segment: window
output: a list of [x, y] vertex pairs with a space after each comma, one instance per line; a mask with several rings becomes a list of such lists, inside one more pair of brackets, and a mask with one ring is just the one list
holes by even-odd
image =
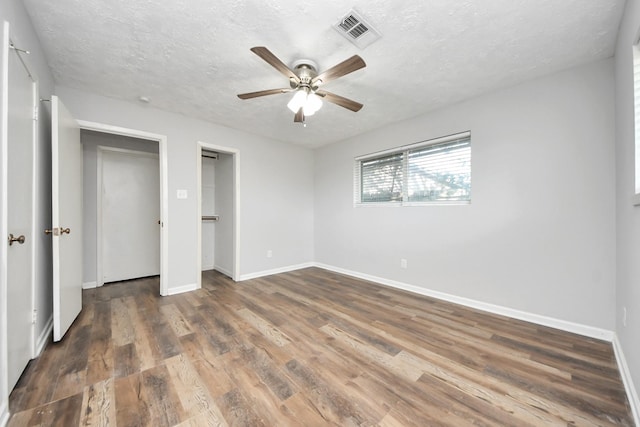
[[395, 202], [402, 201], [403, 195], [403, 161], [404, 157], [403, 153], [393, 153], [393, 154], [362, 161], [360, 162], [361, 176], [361, 203], [380, 202]]
[[471, 151], [470, 132], [463, 133], [436, 139], [356, 158], [354, 177], [356, 205], [415, 205], [445, 203], [469, 203], [471, 198]]

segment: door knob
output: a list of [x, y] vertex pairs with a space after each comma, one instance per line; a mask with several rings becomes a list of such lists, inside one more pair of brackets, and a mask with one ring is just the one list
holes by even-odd
[[59, 236], [65, 234], [70, 234], [71, 231], [70, 228], [61, 228], [55, 227], [57, 228], [49, 229], [45, 229], [44, 232], [47, 235], [53, 234], [55, 236]]
[[14, 235], [12, 234], [10, 234], [8, 239], [10, 247], [14, 242], [18, 242], [20, 244], [24, 244], [25, 240], [25, 236], [23, 235], [18, 236], [20, 237], [14, 237]]

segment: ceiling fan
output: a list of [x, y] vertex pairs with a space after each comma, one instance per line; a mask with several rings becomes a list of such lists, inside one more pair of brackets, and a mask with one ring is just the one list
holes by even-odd
[[322, 105], [322, 98], [330, 102], [355, 112], [359, 111], [364, 105], [344, 97], [319, 89], [321, 85], [353, 72], [366, 66], [364, 61], [360, 56], [355, 55], [319, 74], [317, 72], [317, 66], [313, 61], [304, 59], [295, 62], [292, 70], [265, 47], [254, 47], [249, 49], [288, 78], [290, 87], [238, 94], [239, 99], [249, 99], [269, 95], [284, 93], [295, 92], [294, 96], [287, 105], [295, 113], [294, 122], [305, 123], [305, 117], [313, 115]]

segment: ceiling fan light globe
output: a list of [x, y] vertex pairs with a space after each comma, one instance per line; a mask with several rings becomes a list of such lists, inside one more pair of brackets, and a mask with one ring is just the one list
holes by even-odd
[[310, 93], [307, 97], [306, 104], [305, 102], [304, 109], [305, 115], [311, 115], [318, 111], [322, 106], [322, 101], [320, 97], [314, 93]]
[[294, 95], [287, 105], [287, 106], [292, 112], [297, 113], [300, 108], [304, 107], [307, 99], [307, 93], [303, 90], [298, 90]]

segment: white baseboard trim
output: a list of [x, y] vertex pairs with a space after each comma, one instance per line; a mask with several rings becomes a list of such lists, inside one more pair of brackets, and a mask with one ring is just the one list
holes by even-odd
[[37, 340], [36, 345], [34, 358], [39, 356], [42, 352], [48, 343], [50, 337], [52, 333], [53, 325], [53, 315], [51, 315], [46, 324], [44, 328], [40, 334]]
[[474, 300], [416, 286], [388, 279], [378, 277], [320, 263], [314, 263], [317, 267], [384, 285], [418, 294], [443, 300], [480, 310], [546, 326], [589, 337], [611, 342], [613, 341], [614, 333], [611, 331], [540, 315]]
[[214, 264], [210, 264], [208, 265], [202, 265], [201, 268], [203, 271], [216, 269], [215, 265]]
[[198, 288], [198, 284], [196, 283], [192, 283], [194, 284], [189, 284], [177, 287], [172, 287], [168, 289], [167, 290], [166, 296], [174, 295], [182, 293], [191, 291], [199, 289]]
[[640, 426], [640, 400], [635, 388], [630, 371], [619, 340], [615, 333], [612, 343], [616, 359], [625, 389], [631, 408], [635, 423], [635, 425]]
[[5, 427], [9, 420], [10, 414], [8, 408], [8, 401], [6, 400], [4, 401], [3, 401], [0, 407], [0, 427]]
[[91, 282], [86, 282], [82, 284], [82, 289], [92, 289], [97, 287], [97, 282], [95, 281]]
[[282, 267], [279, 268], [241, 275], [237, 281], [243, 281], [271, 275], [283, 273], [316, 266], [316, 263], [310, 262], [300, 264]]

